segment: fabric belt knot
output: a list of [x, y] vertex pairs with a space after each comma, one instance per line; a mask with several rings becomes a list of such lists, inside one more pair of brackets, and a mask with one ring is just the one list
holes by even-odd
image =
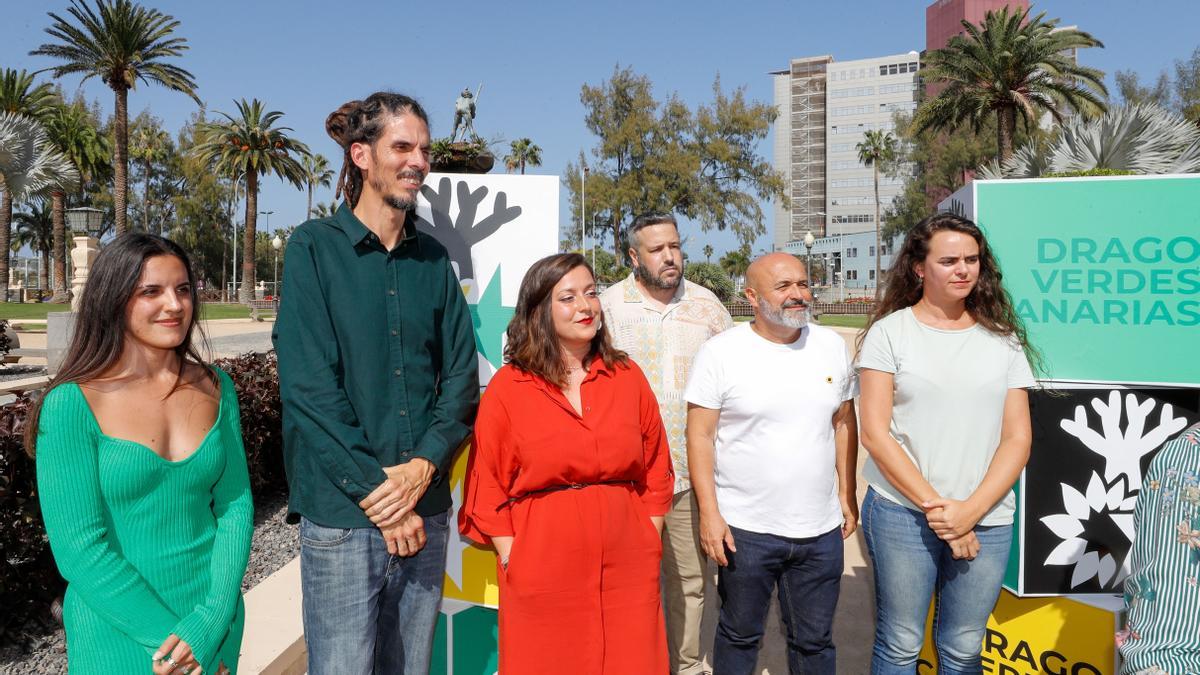
[[635, 481], [627, 479], [614, 480], [579, 483], [574, 482], [530, 491], [517, 496], [511, 497], [495, 508], [497, 512], [504, 508], [531, 496], [542, 494], [567, 490], [579, 490], [587, 487], [599, 485], [618, 485], [627, 484], [632, 488], [636, 487]]

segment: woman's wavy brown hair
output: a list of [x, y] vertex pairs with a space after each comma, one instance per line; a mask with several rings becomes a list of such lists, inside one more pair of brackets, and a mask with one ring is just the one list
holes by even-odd
[[[565, 386], [568, 380], [568, 371], [562, 359], [562, 349], [554, 327], [551, 309], [553, 287], [569, 272], [582, 266], [595, 278], [594, 272], [584, 256], [578, 253], [562, 253], [543, 258], [532, 265], [523, 278], [514, 315], [507, 328], [507, 344], [504, 351], [505, 361], [521, 370], [541, 377], [560, 386]], [[611, 368], [618, 364], [628, 368], [628, 354], [613, 347], [605, 323], [602, 319], [584, 364], [599, 356], [607, 367]]]
[[972, 237], [978, 243], [980, 268], [976, 284], [966, 299], [966, 309], [978, 323], [993, 333], [1014, 338], [1020, 343], [1035, 374], [1044, 377], [1047, 373], [1042, 353], [1029, 341], [1024, 324], [1017, 315], [1011, 297], [1003, 285], [1001, 271], [981, 230], [972, 221], [951, 213], [938, 213], [923, 219], [908, 233], [900, 250], [884, 277], [886, 285], [883, 296], [857, 340], [859, 350], [866, 334], [875, 322], [896, 311], [915, 305], [923, 295], [922, 281], [914, 269], [928, 257], [932, 237], [939, 231], [958, 232]]
[[404, 114], [412, 114], [429, 126], [428, 116], [420, 104], [414, 99], [406, 95], [390, 92], [377, 92], [362, 100], [356, 100], [345, 103], [327, 117], [326, 130], [328, 135], [343, 148], [343, 165], [336, 184], [335, 200], [344, 194], [352, 209], [356, 206], [362, 191], [363, 181], [362, 170], [351, 160], [350, 149], [353, 143], [374, 144], [389, 118]]

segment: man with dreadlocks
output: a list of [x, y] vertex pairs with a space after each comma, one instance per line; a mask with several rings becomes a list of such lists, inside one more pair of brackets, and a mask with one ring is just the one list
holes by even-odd
[[468, 308], [444, 246], [416, 229], [415, 202], [429, 168], [430, 138], [427, 115], [414, 99], [385, 91], [345, 104], [327, 118], [326, 129], [345, 151], [336, 195], [346, 197], [334, 216], [305, 222], [291, 235], [284, 270], [283, 299], [273, 337], [278, 356], [284, 432], [284, 454], [290, 490], [289, 517], [300, 521], [303, 616], [310, 674], [428, 673], [445, 563], [451, 501], [448, 477], [453, 456], [470, 431], [478, 400], [477, 360]]

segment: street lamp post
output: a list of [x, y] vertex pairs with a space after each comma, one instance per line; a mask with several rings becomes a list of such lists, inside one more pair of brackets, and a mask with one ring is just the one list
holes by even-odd
[[274, 238], [272, 239], [271, 244], [275, 252], [274, 278], [273, 287], [273, 296], [275, 305], [276, 313], [278, 313], [279, 298], [278, 279], [278, 269], [279, 251], [284, 247], [285, 242], [279, 233], [276, 233]]
[[805, 245], [807, 253], [807, 258], [806, 262], [807, 272], [811, 283], [812, 276], [811, 253], [812, 248], [815, 242], [815, 238], [810, 230], [807, 230], [803, 239], [803, 244]]

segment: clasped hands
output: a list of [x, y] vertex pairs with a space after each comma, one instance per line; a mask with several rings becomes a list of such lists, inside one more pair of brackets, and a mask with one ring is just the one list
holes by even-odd
[[423, 520], [413, 509], [430, 484], [435, 472], [435, 466], [429, 460], [419, 457], [405, 463], [383, 468], [387, 478], [359, 504], [373, 524], [380, 529], [390, 554], [406, 557], [414, 555], [422, 549], [426, 542]]
[[943, 498], [939, 498], [922, 502], [921, 506], [926, 516], [928, 525], [951, 549], [953, 558], [958, 559], [973, 560], [978, 554], [981, 547], [973, 529], [982, 515], [970, 502]]
[[[152, 672], [156, 675], [202, 675], [202, 669], [189, 645], [177, 635], [172, 632], [160, 646], [152, 656]], [[229, 670], [222, 661], [218, 667], [217, 675], [229, 675]]]

